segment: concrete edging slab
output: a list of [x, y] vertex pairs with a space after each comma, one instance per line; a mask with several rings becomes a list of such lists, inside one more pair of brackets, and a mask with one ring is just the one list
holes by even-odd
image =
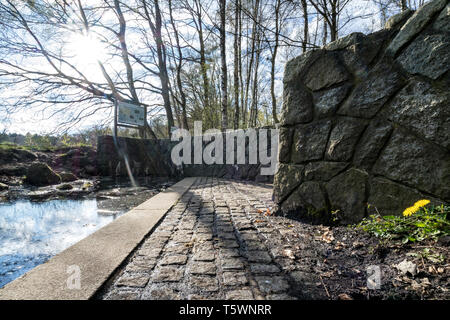
[[[186, 178], [151, 198], [137, 207], [58, 254], [45, 263], [38, 266], [0, 289], [0, 300], [83, 300], [91, 298], [101, 286], [167, 212], [193, 184], [196, 178]], [[70, 289], [68, 285], [72, 276], [79, 271], [80, 280], [80, 288]]]

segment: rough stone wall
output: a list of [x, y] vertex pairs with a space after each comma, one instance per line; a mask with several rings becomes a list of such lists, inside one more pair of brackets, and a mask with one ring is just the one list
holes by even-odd
[[[256, 164], [249, 164], [249, 141], [247, 138], [245, 148], [246, 152], [245, 159], [245, 164], [226, 164], [226, 137], [224, 133], [223, 143], [223, 164], [194, 164], [194, 141], [192, 136], [191, 164], [184, 164], [181, 166], [174, 165], [171, 158], [171, 153], [172, 149], [178, 142], [174, 142], [168, 139], [152, 140], [137, 139], [120, 137], [116, 140], [119, 147], [128, 156], [129, 166], [134, 176], [166, 176], [179, 177], [202, 176], [212, 176], [220, 178], [246, 180], [250, 180], [262, 182], [269, 182], [273, 181], [273, 175], [261, 175], [261, 165], [259, 158]], [[118, 152], [118, 148], [115, 144], [112, 136], [99, 136], [97, 143], [97, 170], [100, 176], [127, 176], [128, 174], [125, 166], [124, 159]], [[268, 147], [262, 151], [267, 153], [271, 146], [271, 141], [269, 133], [268, 136]], [[256, 138], [259, 144], [259, 132], [257, 128]], [[203, 142], [203, 150], [207, 145], [211, 142]]]
[[174, 177], [179, 175], [179, 171], [170, 159], [170, 151], [175, 143], [168, 140], [148, 140], [119, 137], [115, 144], [112, 136], [99, 136], [97, 142], [97, 171], [100, 176], [128, 176], [123, 156], [119, 154], [118, 149], [122, 149], [122, 154], [127, 154], [129, 165], [134, 176], [167, 176]]
[[355, 33], [331, 43], [319, 50], [310, 51], [288, 62], [286, 66], [284, 80], [284, 95], [279, 148], [279, 167], [274, 180], [274, 198], [283, 213], [289, 212], [304, 218], [326, 223], [337, 221], [344, 224], [356, 222], [377, 211], [384, 215], [399, 214], [418, 199], [425, 198], [435, 203], [449, 202], [450, 198], [450, 94], [449, 87], [450, 44], [450, 6], [446, 0], [433, 0], [415, 12], [408, 11], [393, 17], [388, 21], [384, 30], [368, 35]]

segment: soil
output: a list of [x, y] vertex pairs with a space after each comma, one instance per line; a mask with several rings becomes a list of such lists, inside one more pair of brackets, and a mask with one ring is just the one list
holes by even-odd
[[[302, 269], [314, 272], [319, 278], [311, 296], [317, 296], [330, 299], [347, 300], [373, 299], [378, 300], [393, 299], [397, 300], [412, 299], [450, 299], [450, 266], [448, 258], [450, 240], [444, 237], [437, 241], [430, 240], [417, 243], [402, 244], [398, 241], [383, 241], [359, 229], [349, 226], [328, 227], [321, 225], [312, 225], [285, 217], [277, 216], [272, 218], [280, 227], [285, 229], [290, 242], [295, 243], [293, 252], [289, 252], [290, 258], [295, 260], [296, 264], [300, 264]], [[417, 265], [417, 274], [413, 275], [409, 273], [402, 274], [395, 266], [405, 259]], [[376, 283], [368, 284], [368, 278], [375, 279], [373, 271], [380, 270], [380, 285], [377, 289]], [[428, 256], [424, 250], [430, 250]]]

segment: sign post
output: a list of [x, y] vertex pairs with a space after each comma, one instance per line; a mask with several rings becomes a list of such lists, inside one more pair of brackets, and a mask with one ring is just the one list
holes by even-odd
[[117, 127], [119, 126], [136, 129], [144, 129], [144, 138], [146, 138], [146, 120], [147, 108], [146, 106], [142, 107], [138, 105], [126, 102], [114, 100], [115, 109], [114, 112], [114, 135], [117, 136]]

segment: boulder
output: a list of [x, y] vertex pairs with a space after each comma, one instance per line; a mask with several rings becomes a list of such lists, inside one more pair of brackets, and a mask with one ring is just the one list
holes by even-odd
[[30, 151], [23, 149], [18, 148], [20, 147], [12, 147], [10, 148], [6, 148], [4, 149], [0, 148], [0, 165], [2, 164], [9, 165], [13, 163], [21, 163], [30, 162], [36, 160], [37, 158], [36, 154]]
[[302, 82], [302, 79], [305, 73], [309, 68], [319, 57], [323, 56], [324, 52], [321, 50], [309, 50], [304, 54], [292, 59], [286, 63], [283, 80], [284, 84], [292, 82]]
[[344, 37], [338, 39], [326, 45], [325, 46], [324, 48], [331, 51], [343, 49], [354, 45], [357, 43], [362, 43], [366, 36], [362, 33], [358, 32], [354, 32]]
[[57, 184], [61, 182], [61, 177], [50, 168], [47, 164], [38, 162], [29, 166], [27, 172], [25, 182], [31, 185], [38, 186], [43, 186], [48, 185]]
[[56, 189], [61, 190], [72, 190], [73, 188], [74, 187], [70, 184], [68, 183], [64, 183], [62, 184], [57, 186]]
[[447, 4], [447, 0], [432, 0], [424, 5], [413, 14], [403, 26], [387, 48], [387, 53], [394, 55], [406, 44], [411, 40], [424, 28], [433, 16], [442, 9]]
[[4, 191], [9, 189], [9, 186], [5, 184], [0, 182], [0, 191]]
[[76, 176], [72, 173], [64, 171], [59, 173], [62, 182], [70, 182], [74, 181], [78, 179], [77, 176]]
[[26, 175], [27, 170], [27, 166], [26, 165], [18, 164], [8, 164], [10, 165], [6, 165], [0, 166], [0, 175], [11, 176], [15, 176], [17, 177]]

